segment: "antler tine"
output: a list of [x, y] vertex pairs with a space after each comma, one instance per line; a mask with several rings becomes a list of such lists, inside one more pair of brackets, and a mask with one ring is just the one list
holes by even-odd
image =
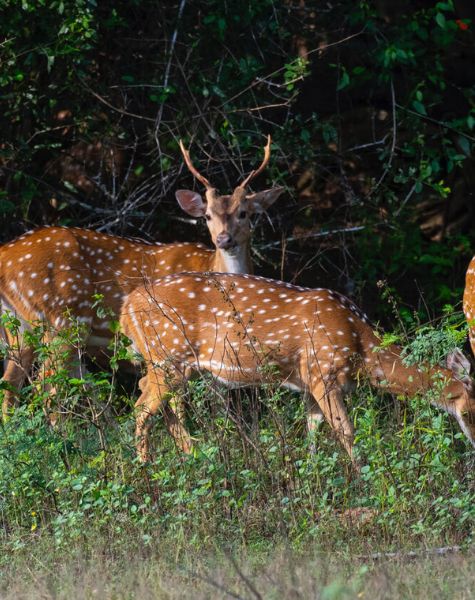
[[252, 171], [247, 177], [239, 186], [245, 188], [249, 182], [263, 171], [269, 162], [271, 150], [271, 135], [268, 134], [267, 143], [264, 149], [264, 157], [262, 162], [258, 169]]
[[212, 188], [212, 187], [208, 179], [201, 175], [198, 171], [194, 166], [191, 160], [189, 152], [185, 147], [181, 139], [180, 138], [179, 145], [181, 150], [186, 164], [188, 168], [195, 178], [201, 182], [207, 189]]

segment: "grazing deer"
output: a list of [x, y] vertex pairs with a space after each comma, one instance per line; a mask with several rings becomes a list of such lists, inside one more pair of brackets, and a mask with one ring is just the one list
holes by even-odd
[[[121, 317], [122, 330], [132, 341], [133, 349], [146, 360], [146, 374], [141, 382], [142, 393], [137, 402], [136, 433], [138, 455], [142, 461], [148, 461], [150, 418], [161, 409], [175, 386], [194, 371], [207, 371], [230, 388], [264, 383], [269, 376], [269, 365], [282, 386], [309, 393], [308, 426], [312, 431], [322, 416], [327, 420], [351, 458], [353, 450], [354, 430], [345, 406], [344, 397], [355, 385], [360, 372], [365, 371], [373, 385], [397, 394], [416, 394], [427, 390], [439, 379], [440, 394], [431, 393], [431, 402], [454, 416], [465, 434], [475, 447], [475, 393], [468, 373], [469, 363], [459, 352], [449, 358], [450, 370], [442, 367], [406, 366], [400, 358], [400, 348], [393, 346], [378, 350], [379, 341], [364, 315], [350, 300], [336, 292], [324, 289], [309, 289], [254, 276], [213, 273], [181, 273], [162, 278], [134, 290], [125, 300]], [[190, 451], [190, 438], [179, 417], [168, 407], [164, 414], [169, 431], [184, 451]]]
[[475, 354], [475, 255], [469, 265], [466, 274], [466, 282], [463, 299], [463, 309], [468, 322], [469, 332], [469, 339], [474, 356]]
[[16, 240], [0, 247], [0, 312], [10, 310], [21, 322], [18, 339], [14, 340], [5, 327], [2, 333], [8, 343], [18, 348], [17, 355], [6, 361], [3, 380], [10, 386], [4, 391], [3, 414], [5, 418], [15, 398], [15, 391], [21, 388], [32, 367], [35, 351], [24, 341], [23, 332], [31, 328], [31, 322], [44, 322], [55, 330], [67, 327], [72, 316], [85, 324], [88, 332], [85, 342], [87, 351], [94, 353], [106, 348], [110, 341], [109, 318], [98, 316], [93, 299], [95, 294], [102, 294], [104, 307], [118, 316], [124, 296], [146, 280], [181, 271], [226, 271], [242, 273], [252, 272], [250, 253], [250, 218], [253, 214], [265, 211], [283, 192], [283, 188], [278, 187], [255, 193], [248, 193], [247, 188], [250, 181], [264, 170], [269, 160], [271, 139], [269, 135], [262, 164], [237, 186], [231, 195], [218, 195], [207, 179], [198, 172], [191, 162], [188, 152], [180, 142], [185, 161], [192, 174], [206, 187], [206, 201], [197, 193], [186, 190], [176, 191], [176, 197], [181, 207], [193, 216], [205, 216], [216, 250], [211, 250], [194, 243], [153, 244], [113, 236], [78, 228], [55, 227], [43, 228], [24, 234]]

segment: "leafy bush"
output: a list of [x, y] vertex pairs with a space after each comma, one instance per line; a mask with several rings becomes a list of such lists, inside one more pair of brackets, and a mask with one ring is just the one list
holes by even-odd
[[[189, 541], [218, 540], [225, 544], [239, 538], [258, 545], [261, 540], [288, 539], [297, 546], [312, 537], [328, 545], [340, 543], [356, 526], [354, 521], [345, 522], [345, 515], [360, 511], [370, 516], [362, 531], [388, 543], [435, 542], [442, 539], [470, 540], [473, 533], [475, 484], [472, 451], [451, 417], [432, 408], [425, 397], [402, 402], [375, 395], [363, 380], [350, 404], [357, 431], [356, 449], [363, 464], [361, 475], [354, 473], [346, 455], [324, 426], [310, 440], [306, 434], [303, 398], [284, 390], [271, 377], [260, 394], [246, 393], [231, 396], [208, 377], [189, 383], [187, 394], [188, 416], [196, 444], [192, 455], [182, 456], [160, 423], [155, 436], [155, 459], [146, 466], [136, 463], [133, 435], [133, 414], [124, 415], [123, 400], [116, 391], [115, 380], [101, 373], [89, 374], [79, 381], [60, 370], [45, 382], [50, 410], [59, 409], [62, 416], [54, 429], [44, 417], [43, 398], [35, 386], [24, 389], [21, 404], [3, 426], [0, 441], [0, 491], [2, 519], [14, 547], [24, 544], [24, 532], [54, 536], [58, 545], [112, 528], [118, 536], [134, 529], [147, 544], [160, 530]], [[432, 336], [417, 331], [415, 341], [432, 350]], [[47, 354], [51, 360], [52, 346], [47, 344]], [[57, 397], [50, 398], [53, 386]], [[318, 451], [310, 452], [314, 443]]]

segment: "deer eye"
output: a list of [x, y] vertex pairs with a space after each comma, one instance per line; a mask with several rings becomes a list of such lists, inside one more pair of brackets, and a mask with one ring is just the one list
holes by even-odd
[[205, 217], [207, 221], [210, 221], [211, 219], [212, 218], [210, 214], [205, 214]]
[[238, 214], [238, 218], [240, 219], [244, 219], [245, 218], [247, 214], [246, 211], [242, 211]]

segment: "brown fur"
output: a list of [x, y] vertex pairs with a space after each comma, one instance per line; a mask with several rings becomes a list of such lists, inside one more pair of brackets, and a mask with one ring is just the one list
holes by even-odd
[[[165, 244], [149, 244], [78, 228], [55, 227], [43, 228], [24, 234], [16, 240], [0, 247], [0, 311], [11, 310], [21, 321], [23, 330], [31, 328], [31, 322], [45, 322], [54, 329], [65, 328], [70, 320], [64, 316], [67, 311], [71, 317], [79, 319], [89, 327], [90, 334], [85, 341], [89, 352], [97, 353], [97, 347], [105, 349], [111, 336], [106, 319], [97, 318], [97, 310], [92, 307], [94, 294], [103, 294], [105, 308], [118, 316], [124, 296], [145, 280], [180, 271], [208, 271], [251, 272], [250, 243], [251, 234], [249, 216], [252, 212], [251, 202], [244, 197], [241, 204], [248, 207], [246, 219], [239, 219], [230, 214], [225, 218], [226, 228], [232, 223], [234, 238], [232, 248], [224, 249], [217, 244], [214, 251], [197, 244], [187, 243]], [[22, 336], [15, 341], [5, 332], [9, 344], [17, 347], [16, 355], [6, 362], [3, 380], [18, 391], [31, 371], [33, 360], [33, 349], [26, 346]], [[222, 220], [216, 207], [226, 204], [228, 197], [210, 194], [210, 203], [216, 211], [210, 218], [208, 225], [214, 241], [216, 232], [223, 229]], [[10, 389], [4, 392], [3, 413], [4, 419], [15, 399], [15, 392]], [[280, 192], [272, 194], [269, 204], [279, 196]]]
[[[471, 384], [456, 379], [449, 369], [407, 366], [402, 363], [399, 347], [394, 346], [378, 351], [379, 342], [363, 313], [347, 298], [331, 290], [302, 288], [281, 282], [246, 275], [181, 273], [138, 288], [125, 300], [121, 322], [123, 331], [133, 342], [134, 348], [146, 361], [147, 371], [141, 387], [142, 394], [137, 402], [137, 447], [141, 460], [147, 460], [149, 453], [148, 434], [151, 416], [158, 412], [175, 386], [194, 371], [208, 371], [229, 386], [254, 385], [266, 382], [271, 364], [273, 373], [283, 385], [311, 394], [308, 421], [311, 430], [324, 415], [348, 453], [352, 456], [354, 433], [344, 402], [345, 394], [354, 387], [359, 373], [365, 371], [373, 385], [384, 388], [396, 394], [414, 394], [428, 390], [438, 377], [442, 387], [440, 398], [435, 393], [432, 402], [455, 416], [471, 442], [475, 445], [475, 400]], [[164, 413], [171, 433], [185, 452], [191, 448], [190, 438], [179, 417], [168, 409]]]
[[466, 274], [466, 282], [463, 299], [463, 308], [469, 327], [469, 338], [473, 354], [475, 355], [475, 257], [473, 257], [468, 267]]

